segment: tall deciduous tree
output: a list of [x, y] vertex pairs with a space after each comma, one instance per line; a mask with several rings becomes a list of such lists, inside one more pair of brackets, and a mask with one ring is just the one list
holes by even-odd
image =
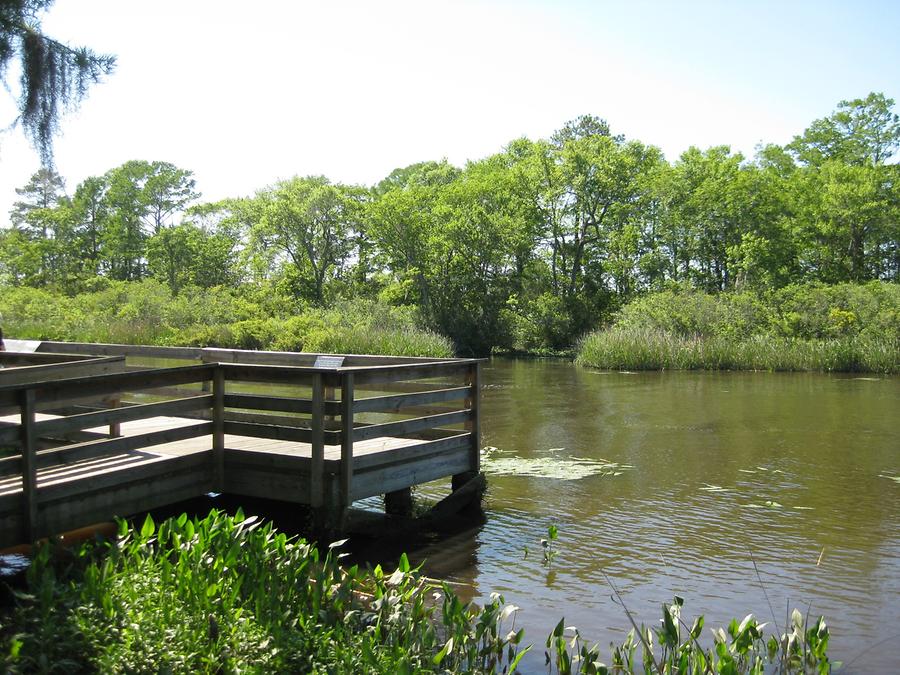
[[841, 101], [836, 110], [830, 116], [816, 120], [787, 146], [805, 164], [816, 167], [829, 160], [835, 160], [854, 165], [870, 164], [882, 165], [900, 148], [900, 117], [892, 111], [894, 100], [886, 97], [881, 93], [870, 93], [866, 98]]
[[310, 281], [311, 300], [319, 304], [325, 303], [325, 282], [340, 275], [352, 252], [364, 198], [364, 191], [359, 188], [332, 183], [323, 176], [297, 177], [279, 183], [257, 195], [262, 218], [254, 229], [254, 237], [257, 247], [273, 248], [285, 256], [301, 279]]

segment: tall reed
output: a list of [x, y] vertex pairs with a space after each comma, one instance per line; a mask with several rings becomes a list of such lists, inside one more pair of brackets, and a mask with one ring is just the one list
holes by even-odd
[[900, 339], [878, 338], [867, 336], [847, 336], [831, 339], [806, 339], [760, 335], [740, 339], [716, 335], [687, 337], [656, 329], [644, 328], [612, 328], [588, 334], [580, 343], [576, 360], [581, 365], [605, 369], [654, 370], [670, 369], [677, 370], [705, 369], [718, 370], [808, 371], [865, 372], [888, 374], [900, 373]]

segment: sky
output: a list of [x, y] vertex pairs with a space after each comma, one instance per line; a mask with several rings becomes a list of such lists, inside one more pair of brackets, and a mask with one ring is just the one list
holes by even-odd
[[[193, 171], [204, 201], [248, 195], [276, 181], [296, 175], [322, 174], [337, 182], [372, 185], [396, 168], [420, 161], [446, 158], [457, 166], [492, 154], [517, 137], [546, 138], [567, 121], [586, 113], [607, 119], [615, 133], [660, 147], [671, 162], [689, 147], [726, 144], [750, 157], [759, 142], [784, 144], [815, 120], [832, 112], [838, 102], [878, 91], [900, 101], [900, 1], [620, 1], [373, 1], [58, 0], [42, 18], [43, 32], [63, 42], [117, 55], [117, 70], [93, 89], [78, 111], [66, 117], [55, 145], [56, 167], [71, 194], [79, 182], [133, 159], [162, 160]], [[19, 129], [0, 133], [0, 223], [4, 223], [16, 193], [40, 164]], [[12, 94], [0, 90], [0, 129], [16, 118]]]

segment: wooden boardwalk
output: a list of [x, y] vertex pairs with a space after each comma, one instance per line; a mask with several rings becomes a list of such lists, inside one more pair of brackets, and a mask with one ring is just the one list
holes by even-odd
[[[54, 379], [52, 364], [34, 363], [0, 371], [0, 445], [8, 449], [0, 464], [0, 547], [163, 506], [214, 491], [311, 505], [324, 524], [337, 528], [352, 501], [379, 494], [393, 494], [438, 478], [451, 477], [457, 482], [478, 472], [479, 441], [478, 414], [479, 362], [475, 360], [392, 360], [374, 357], [329, 357], [317, 368], [317, 355], [207, 350], [42, 343], [50, 349], [77, 351], [79, 359], [64, 363], [79, 376]], [[153, 369], [128, 362], [140, 357], [189, 360], [199, 364]], [[89, 349], [100, 355], [93, 364], [97, 374], [89, 373], [93, 360], [83, 358]], [[14, 384], [5, 384], [4, 375], [14, 373]], [[32, 378], [21, 373], [38, 365]]]

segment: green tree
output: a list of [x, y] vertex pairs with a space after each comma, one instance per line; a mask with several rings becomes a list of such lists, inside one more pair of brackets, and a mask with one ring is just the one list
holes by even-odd
[[302, 178], [297, 177], [278, 183], [257, 195], [261, 219], [252, 231], [253, 242], [257, 250], [263, 249], [284, 256], [301, 282], [308, 282], [310, 299], [320, 305], [325, 304], [325, 282], [341, 276], [353, 250], [365, 193], [361, 188], [332, 183], [322, 175]]
[[146, 271], [145, 246], [147, 238], [160, 232], [169, 220], [199, 196], [194, 190], [194, 182], [190, 171], [182, 170], [167, 162], [132, 160], [108, 172], [104, 177], [105, 187], [103, 202], [105, 215], [102, 242], [103, 269], [115, 280], [137, 280], [142, 278]]
[[76, 222], [76, 232], [80, 247], [84, 268], [87, 273], [97, 276], [100, 272], [103, 236], [109, 214], [109, 207], [105, 198], [108, 185], [106, 177], [88, 177], [77, 187], [72, 200], [73, 216]]
[[841, 101], [834, 112], [828, 117], [816, 120], [787, 146], [795, 155], [800, 162], [816, 168], [831, 159], [854, 165], [880, 165], [885, 163], [900, 146], [900, 117], [892, 111], [894, 100], [886, 97], [881, 93], [870, 93], [866, 98]]
[[898, 226], [898, 195], [896, 166], [854, 165], [830, 159], [816, 169], [804, 172], [797, 177], [800, 202], [798, 222], [803, 238], [803, 262], [811, 278], [829, 283], [848, 281], [860, 282], [876, 278], [889, 278], [896, 273], [896, 248], [900, 233]]

